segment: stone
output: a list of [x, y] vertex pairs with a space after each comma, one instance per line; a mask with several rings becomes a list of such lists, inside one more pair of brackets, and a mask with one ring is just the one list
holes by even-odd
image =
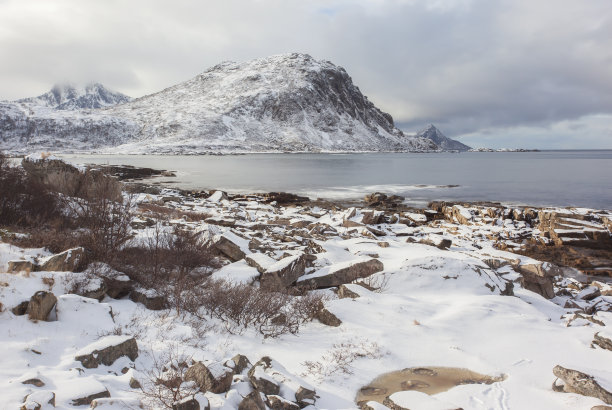
[[388, 248], [390, 246], [388, 242], [384, 241], [381, 241], [377, 242], [377, 245], [382, 248]]
[[28, 384], [33, 385], [37, 387], [41, 387], [45, 386], [45, 384], [41, 379], [37, 378], [30, 378], [32, 379], [28, 379], [22, 382], [22, 384]]
[[260, 274], [264, 273], [269, 266], [274, 265], [277, 261], [274, 259], [263, 253], [253, 253], [246, 256], [245, 261], [248, 265], [257, 269]]
[[40, 266], [40, 271], [60, 271], [75, 272], [80, 270], [85, 266], [83, 266], [86, 261], [86, 253], [84, 247], [78, 247], [76, 248], [70, 249], [50, 257]]
[[588, 286], [577, 294], [576, 298], [588, 301], [595, 299], [597, 297], [601, 296], [601, 292], [599, 288], [595, 286]]
[[273, 291], [280, 291], [285, 289], [295, 282], [300, 276], [304, 275], [306, 264], [305, 256], [302, 254], [284, 258], [267, 268], [260, 276], [260, 285], [262, 290]]
[[80, 362], [86, 368], [96, 368], [100, 365], [111, 366], [119, 357], [126, 356], [133, 361], [138, 357], [138, 347], [134, 337], [126, 336], [106, 336], [94, 342], [80, 350], [75, 357], [75, 360]]
[[142, 387], [140, 382], [136, 379], [133, 377], [131, 377], [129, 383], [130, 388], [135, 389], [139, 389]]
[[607, 404], [612, 404], [612, 392], [605, 389], [596, 381], [594, 377], [574, 369], [569, 369], [558, 365], [553, 368], [553, 374], [564, 382], [563, 390], [564, 392], [575, 393], [590, 397], [594, 397], [602, 401]]
[[25, 315], [27, 312], [27, 310], [29, 303], [28, 301], [23, 301], [16, 306], [11, 309], [11, 311], [14, 315], [19, 316]]
[[557, 266], [547, 262], [542, 263], [520, 265], [515, 268], [521, 275], [521, 284], [524, 288], [537, 293], [548, 299], [552, 299], [555, 295], [553, 285], [553, 279], [555, 276], [562, 275], [562, 270]]
[[612, 351], [612, 339], [604, 336], [600, 335], [600, 332], [596, 332], [594, 336], [593, 344], [598, 346], [604, 349]]
[[179, 401], [172, 404], [172, 410], [200, 410], [200, 403], [194, 398], [196, 397], [188, 397], [184, 399]]
[[7, 266], [7, 273], [15, 273], [24, 272], [29, 273], [36, 270], [37, 265], [30, 261], [19, 260], [17, 261], [8, 261]]
[[147, 309], [152, 310], [162, 310], [166, 308], [168, 304], [167, 299], [156, 291], [152, 289], [148, 289], [136, 288], [131, 291], [129, 296], [132, 301], [143, 304]]
[[73, 285], [69, 292], [84, 297], [95, 299], [101, 301], [104, 297], [107, 291], [107, 287], [104, 281], [100, 278], [90, 275], [85, 275], [72, 279]]
[[245, 396], [238, 406], [238, 410], [266, 410], [266, 406], [262, 398], [260, 393], [256, 390], [255, 390]]
[[297, 404], [277, 395], [271, 395], [267, 397], [267, 401], [266, 403], [271, 410], [299, 410], [300, 406]]
[[305, 407], [309, 405], [314, 405], [316, 401], [317, 396], [316, 391], [309, 389], [300, 386], [295, 394], [296, 400], [300, 407]]
[[374, 225], [379, 224], [384, 222], [384, 213], [381, 211], [364, 211], [366, 212], [362, 212], [362, 219], [361, 223], [367, 225]]
[[92, 403], [95, 399], [103, 398], [107, 398], [111, 397], [110, 393], [109, 391], [105, 389], [105, 390], [74, 399], [72, 399], [72, 405], [75, 406], [88, 405]]
[[106, 294], [110, 297], [116, 299], [127, 296], [133, 288], [133, 283], [127, 275], [112, 268], [108, 264], [97, 262], [89, 265], [85, 272], [90, 273], [97, 277], [101, 278], [106, 286]]
[[44, 408], [48, 405], [55, 407], [55, 402], [56, 396], [54, 392], [49, 390], [40, 390], [42, 391], [37, 391], [30, 394], [25, 397], [23, 405], [19, 408], [22, 410], [40, 410]]
[[340, 299], [347, 298], [357, 298], [361, 296], [357, 293], [351, 290], [344, 284], [339, 286], [337, 294]]
[[55, 307], [57, 299], [53, 293], [45, 291], [37, 291], [31, 298], [28, 304], [27, 311], [28, 316], [30, 320], [39, 320], [46, 321], [52, 311]]
[[326, 288], [338, 286], [349, 283], [357, 279], [367, 277], [384, 269], [383, 263], [376, 259], [365, 259], [363, 258], [356, 261], [351, 261], [337, 264], [325, 267], [314, 273], [305, 276], [303, 280], [298, 281], [298, 285], [301, 285], [313, 288]]
[[220, 252], [234, 262], [238, 261], [244, 258], [245, 254], [243, 250], [235, 243], [222, 234], [215, 242], [213, 246]]
[[216, 362], [205, 365], [201, 362], [198, 362], [188, 368], [184, 377], [186, 381], [194, 381], [198, 387], [202, 392], [223, 393], [228, 391], [231, 385], [234, 373], [233, 370], [221, 364]]
[[262, 358], [249, 370], [248, 375], [250, 382], [254, 389], [267, 395], [278, 395], [280, 390], [279, 383], [273, 379], [270, 375], [265, 372], [266, 369], [271, 368], [272, 359], [266, 356]]
[[233, 368], [234, 374], [240, 374], [246, 369], [253, 366], [247, 357], [241, 354], [237, 354], [230, 360], [234, 364]]
[[325, 308], [324, 308], [322, 303], [320, 303], [320, 307], [315, 317], [323, 324], [333, 327], [337, 327], [341, 325], [342, 321], [338, 318], [335, 315]]

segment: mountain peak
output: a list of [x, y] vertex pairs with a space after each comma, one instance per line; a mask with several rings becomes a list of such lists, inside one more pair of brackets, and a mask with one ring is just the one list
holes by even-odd
[[447, 137], [437, 128], [432, 124], [430, 124], [416, 134], [417, 137], [426, 138], [432, 141], [438, 145], [442, 150], [449, 151], [466, 151], [472, 148], [458, 141], [451, 139]]
[[48, 92], [36, 97], [27, 98], [16, 101], [22, 103], [27, 103], [38, 106], [42, 106], [60, 110], [68, 110], [91, 109], [103, 108], [127, 102], [131, 100], [131, 98], [121, 93], [110, 90], [100, 83], [94, 82], [87, 83], [83, 86], [77, 86], [68, 82], [63, 83], [56, 83]]

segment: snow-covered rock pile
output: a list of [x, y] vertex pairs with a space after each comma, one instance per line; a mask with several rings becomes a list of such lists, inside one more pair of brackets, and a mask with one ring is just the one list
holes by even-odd
[[[588, 408], [605, 403], [605, 394], [590, 398], [576, 388], [562, 388], [564, 395], [551, 389], [556, 365], [593, 375], [604, 390], [612, 381], [608, 368], [611, 341], [607, 327], [612, 325], [612, 291], [605, 278], [566, 277], [561, 267], [517, 253], [525, 241], [540, 237], [538, 210], [487, 205], [432, 204], [431, 210], [406, 209], [396, 204], [370, 209], [297, 199], [281, 204], [264, 195], [229, 195], [222, 192], [188, 193], [165, 189], [156, 193], [140, 193], [136, 199], [141, 208], [132, 228], [133, 242], [144, 241], [152, 235], [150, 209], [165, 210], [168, 226], [180, 225], [214, 247], [219, 265], [209, 278], [295, 295], [318, 294], [325, 296], [314, 320], [303, 325], [298, 334], [284, 333], [268, 339], [251, 327], [234, 331], [216, 318], [169, 309], [155, 289], [142, 289], [121, 272], [101, 263], [90, 264], [84, 272], [65, 272], [40, 268], [55, 257], [43, 249], [22, 249], [0, 242], [0, 275], [0, 344], [0, 394], [9, 408], [70, 407], [92, 403], [101, 408], [125, 408], [159, 402], [153, 391], [178, 392], [174, 405], [179, 409], [355, 408], [357, 392], [382, 373], [409, 368], [450, 367], [491, 375], [506, 375], [486, 383], [462, 384], [424, 397], [418, 380], [405, 385], [408, 393], [393, 393], [377, 402], [368, 402], [366, 408], [397, 408], [406, 403], [452, 405], [456, 408], [525, 408], [558, 409]], [[585, 213], [600, 215], [598, 221], [605, 221], [604, 213], [589, 210]], [[91, 282], [91, 286], [73, 286], [76, 280]], [[292, 198], [279, 194], [273, 198]]]
[[[175, 153], [293, 151], [409, 151], [436, 150], [436, 145], [429, 139], [406, 136], [396, 128], [390, 115], [382, 112], [360, 92], [344, 69], [326, 61], [318, 61], [307, 55], [294, 53], [274, 56], [242, 63], [225, 62], [209, 69], [194, 78], [151, 95], [129, 101], [98, 86], [82, 95], [71, 89], [55, 89], [43, 96], [11, 103], [0, 103], [0, 148], [15, 152], [36, 149], [53, 149], [57, 151], [99, 151], [127, 153]], [[82, 101], [92, 95], [99, 101], [109, 101], [109, 107], [101, 109], [96, 104]], [[67, 111], [67, 107], [91, 110]], [[110, 103], [124, 103], [114, 106]]]

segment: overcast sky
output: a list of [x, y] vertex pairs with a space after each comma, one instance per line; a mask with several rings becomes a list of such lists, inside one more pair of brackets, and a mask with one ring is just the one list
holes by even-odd
[[612, 148], [612, 0], [250, 0], [205, 1], [201, 0], [0, 0], [0, 99], [14, 99], [42, 94], [58, 82], [83, 83], [94, 80], [134, 97], [146, 95], [190, 78], [223, 60], [241, 61], [287, 52], [304, 52], [344, 67], [360, 88], [378, 107], [392, 114], [399, 128], [411, 132], [433, 122], [448, 136], [473, 146], [543, 148]]

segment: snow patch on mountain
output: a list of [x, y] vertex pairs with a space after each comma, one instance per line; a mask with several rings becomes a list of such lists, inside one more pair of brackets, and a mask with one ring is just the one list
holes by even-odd
[[51, 90], [37, 97], [27, 98], [16, 101], [18, 103], [23, 103], [63, 110], [95, 109], [113, 106], [131, 101], [131, 97], [121, 93], [110, 90], [101, 84], [97, 83], [90, 83], [82, 87], [78, 87], [71, 84], [57, 84], [53, 86]]

